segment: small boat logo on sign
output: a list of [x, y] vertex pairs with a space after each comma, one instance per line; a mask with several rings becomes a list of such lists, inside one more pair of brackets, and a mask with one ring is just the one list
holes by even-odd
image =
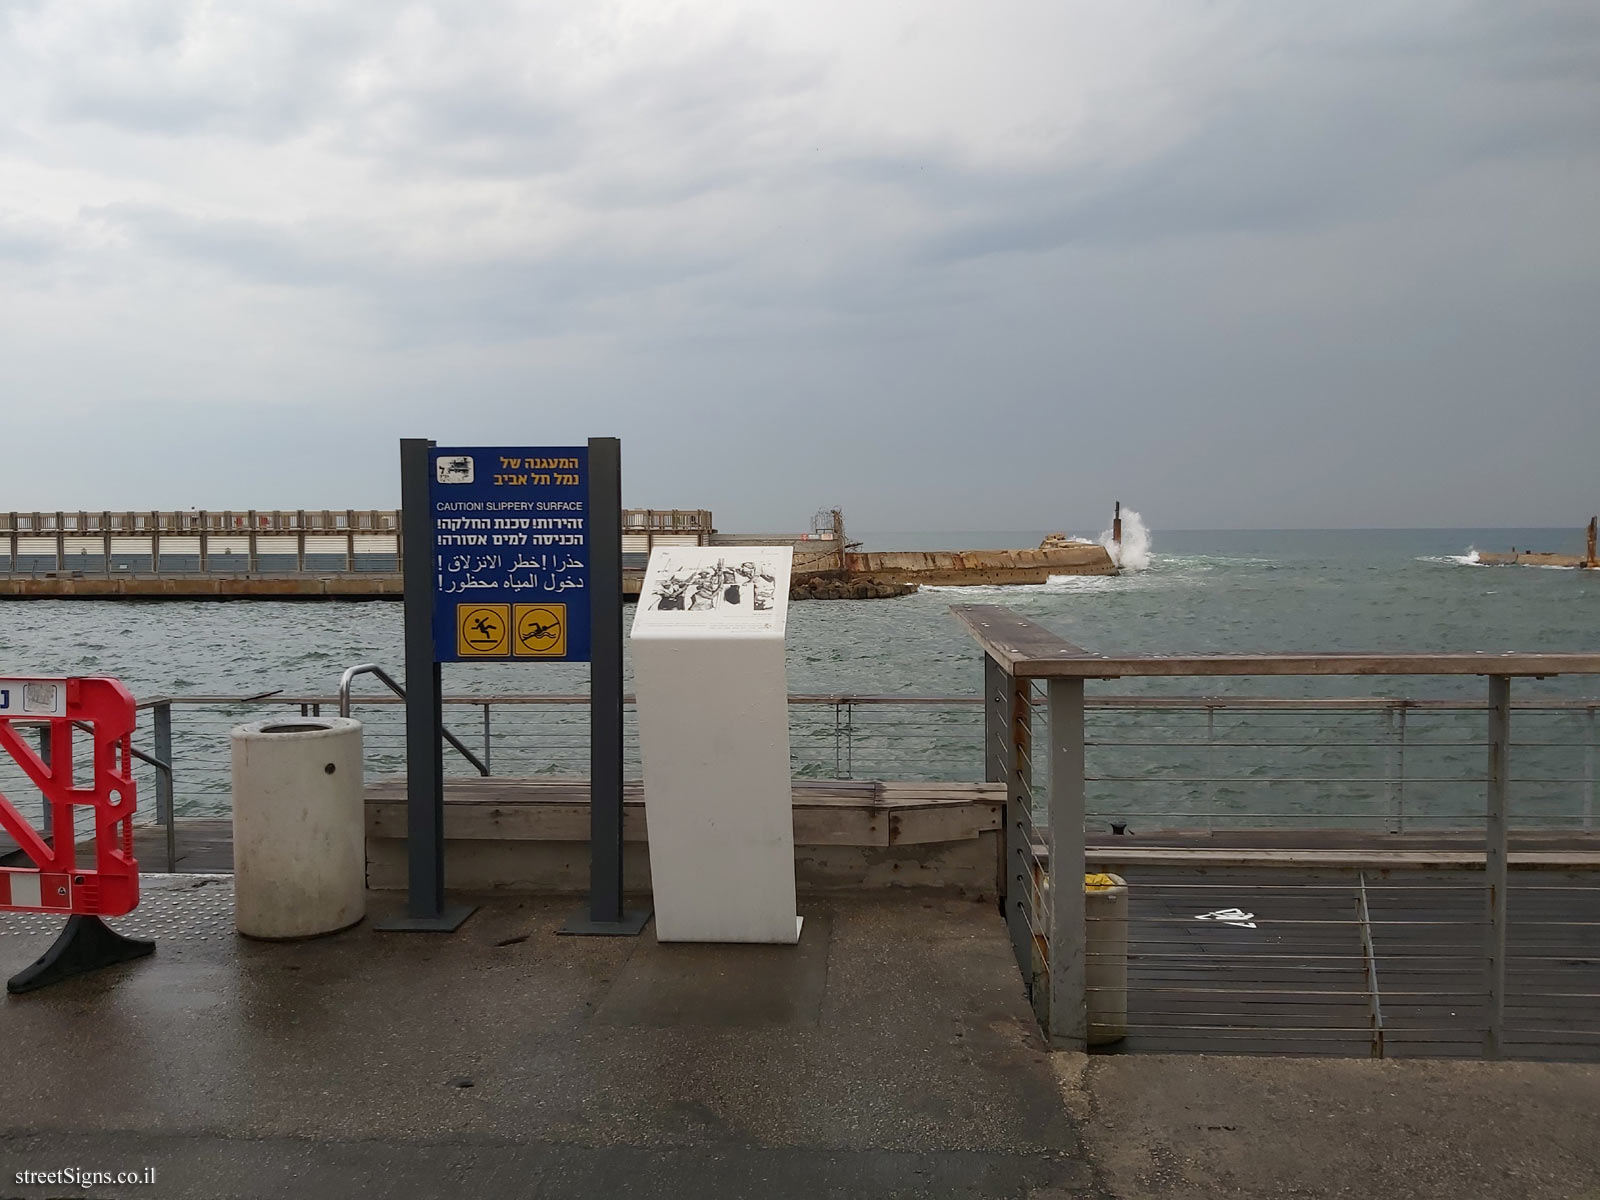
[[436, 460], [436, 479], [439, 484], [470, 484], [474, 482], [474, 459], [470, 456], [455, 456], [453, 457], [442, 457]]
[[1201, 920], [1214, 920], [1220, 923], [1242, 928], [1257, 929], [1254, 919], [1255, 914], [1236, 908], [1221, 909], [1198, 915], [1196, 919]]

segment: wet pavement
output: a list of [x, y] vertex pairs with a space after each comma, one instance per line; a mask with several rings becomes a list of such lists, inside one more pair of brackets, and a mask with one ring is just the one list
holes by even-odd
[[[146, 880], [146, 903], [119, 927], [158, 938], [155, 957], [5, 1001], [2, 1024], [13, 1062], [0, 1095], [0, 1195], [211, 1197], [877, 1195], [1102, 1195], [1027, 1007], [993, 904], [906, 896], [811, 903], [799, 947], [657, 945], [654, 939], [557, 937], [571, 900], [494, 900], [453, 935], [377, 934], [368, 926], [293, 945], [247, 942], [232, 934], [230, 880], [181, 877]], [[63, 1167], [157, 1173], [155, 1186], [17, 1186], [16, 1172]], [[44, 949], [58, 920], [10, 917], [0, 941], [0, 973], [13, 974]]]
[[[1600, 1197], [1600, 1065], [1348, 1060], [1164, 1054], [1052, 1055], [1043, 1050], [993, 904], [904, 893], [803, 903], [806, 929], [799, 947], [659, 946], [649, 931], [640, 939], [557, 937], [571, 900], [492, 900], [453, 935], [378, 934], [369, 927], [292, 945], [242, 941], [232, 932], [230, 879], [184, 876], [147, 879], [145, 903], [119, 926], [159, 940], [156, 956], [0, 1004], [0, 1197], [350, 1198], [385, 1197], [1030, 1197], [1034, 1200], [1241, 1197]], [[47, 946], [60, 919], [0, 914], [0, 973], [13, 974]], [[81, 1175], [19, 1186], [20, 1171], [133, 1172], [155, 1171], [154, 1184], [80, 1186]]]

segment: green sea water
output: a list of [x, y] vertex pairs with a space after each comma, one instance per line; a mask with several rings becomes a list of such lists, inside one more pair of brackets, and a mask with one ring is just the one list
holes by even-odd
[[[795, 603], [789, 613], [787, 663], [791, 693], [975, 697], [981, 684], [981, 655], [949, 608], [960, 603], [1002, 603], [1094, 652], [1139, 652], [1600, 650], [1600, 573], [1472, 565], [1471, 549], [1534, 548], [1580, 553], [1582, 532], [1571, 530], [1157, 531], [1151, 539], [1148, 566], [1113, 577], [1062, 577], [1040, 586], [932, 588], [895, 600]], [[108, 674], [122, 678], [138, 696], [332, 695], [346, 666], [374, 661], [402, 675], [402, 606], [394, 602], [190, 602], [0, 601], [0, 674]], [[796, 718], [796, 772], [982, 778], [981, 747], [973, 710], [856, 709], [843, 753], [835, 711]], [[1132, 740], [1184, 742], [1198, 735], [1194, 723], [1145, 724], [1143, 739], [1107, 732], [1101, 716], [1100, 808], [1141, 812], [1167, 769], [1192, 777], [1256, 771], [1266, 778], [1306, 767], [1265, 754], [1171, 763], [1155, 749], [1118, 746]], [[1123, 680], [1091, 685], [1091, 694], [1340, 695], [1482, 698], [1481, 678]], [[195, 708], [177, 735], [189, 783], [180, 787], [180, 812], [219, 812], [226, 802], [226, 728], [246, 710]], [[497, 719], [498, 769], [560, 771], [581, 768], [582, 712], [516, 725], [528, 710]], [[588, 681], [580, 664], [457, 665], [444, 667], [446, 691], [455, 694], [581, 693]], [[870, 549], [971, 548], [1036, 545], [1044, 530], [980, 533], [855, 533]], [[1162, 801], [1170, 814], [1198, 804], [1315, 810], [1327, 793], [1296, 793], [1261, 805], [1262, 788], [1215, 784], [1182, 786]], [[1481, 771], [1481, 751], [1459, 732], [1450, 751], [1414, 750], [1405, 768], [1422, 780]], [[394, 712], [372, 710], [369, 769], [397, 769], [404, 759]], [[1583, 775], [1582, 715], [1561, 718], [1556, 734], [1572, 748], [1544, 766], [1569, 784]], [[1518, 696], [1600, 697], [1600, 677], [1518, 682]], [[1372, 752], [1321, 753], [1312, 765], [1336, 773], [1379, 772]], [[1576, 812], [1582, 785], [1563, 784], [1555, 808]], [[1236, 737], [1271, 740], [1266, 718], [1257, 718]], [[1392, 789], [1366, 787], [1373, 811], [1392, 800]], [[1467, 808], [1459, 787], [1434, 807]], [[477, 710], [458, 710], [450, 719], [476, 728]], [[1411, 787], [1411, 803], [1426, 806], [1428, 784]], [[1114, 782], [1142, 776], [1158, 781], [1143, 785]], [[1363, 726], [1362, 740], [1382, 737]]]

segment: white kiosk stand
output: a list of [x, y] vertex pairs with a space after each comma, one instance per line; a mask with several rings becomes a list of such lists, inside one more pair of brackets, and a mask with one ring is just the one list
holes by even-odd
[[659, 941], [797, 943], [802, 920], [797, 914], [784, 643], [792, 556], [790, 547], [659, 547], [651, 555], [631, 633], [631, 643], [657, 937]]

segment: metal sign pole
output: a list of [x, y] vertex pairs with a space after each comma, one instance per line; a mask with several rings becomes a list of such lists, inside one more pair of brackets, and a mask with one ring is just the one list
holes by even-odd
[[401, 439], [401, 454], [405, 680], [408, 819], [408, 896], [407, 915], [374, 924], [378, 930], [452, 932], [474, 911], [474, 907], [445, 905], [443, 845], [442, 679], [433, 646], [435, 543], [429, 491], [429, 452], [434, 443], [426, 439]]
[[591, 827], [590, 899], [587, 909], [573, 916], [560, 931], [566, 934], [637, 936], [651, 915], [651, 909], [625, 910], [623, 891], [623, 667], [620, 442], [617, 438], [591, 438], [588, 442], [588, 491], [586, 515], [590, 557], [591, 670], [590, 791]]

